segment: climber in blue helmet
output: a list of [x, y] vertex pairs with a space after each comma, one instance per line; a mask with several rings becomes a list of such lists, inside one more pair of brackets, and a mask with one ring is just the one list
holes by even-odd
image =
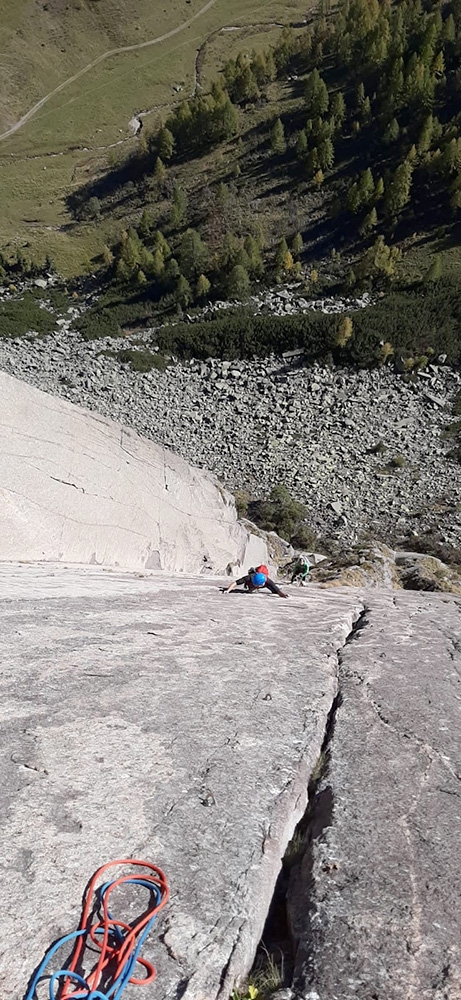
[[239, 586], [242, 586], [251, 593], [266, 588], [272, 593], [280, 597], [285, 598], [289, 597], [269, 578], [268, 569], [264, 564], [255, 568], [251, 568], [245, 576], [237, 580], [232, 582], [228, 588], [224, 590], [225, 595], [229, 593]]

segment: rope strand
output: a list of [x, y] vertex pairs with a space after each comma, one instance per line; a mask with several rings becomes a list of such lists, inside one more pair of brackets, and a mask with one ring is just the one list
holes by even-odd
[[[78, 930], [63, 937], [50, 949], [33, 977], [25, 1000], [36, 1000], [36, 988], [56, 952], [66, 943], [75, 942], [69, 969], [61, 969], [51, 974], [49, 982], [49, 1000], [120, 1000], [128, 983], [141, 986], [153, 982], [156, 972], [154, 966], [140, 955], [144, 943], [159, 913], [169, 899], [169, 888], [164, 874], [159, 868], [147, 862], [136, 859], [125, 859], [111, 862], [100, 867], [90, 881], [84, 902], [80, 924]], [[126, 884], [138, 885], [148, 889], [154, 898], [145, 913], [130, 924], [114, 918], [109, 908], [111, 894], [119, 887]], [[145, 868], [149, 871], [121, 876], [106, 882], [97, 889], [97, 883], [103, 873], [114, 866], [135, 866]], [[90, 941], [100, 952], [96, 965], [85, 977], [76, 971], [80, 966], [85, 950]], [[133, 975], [136, 964], [140, 965], [146, 973], [142, 979]], [[98, 906], [94, 907], [92, 898], [96, 895]], [[96, 909], [100, 914], [101, 919], [94, 919]]]

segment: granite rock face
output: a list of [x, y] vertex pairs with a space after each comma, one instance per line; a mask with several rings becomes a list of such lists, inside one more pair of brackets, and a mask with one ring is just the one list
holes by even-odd
[[267, 551], [263, 540], [252, 535], [238, 523], [233, 497], [220, 487], [214, 476], [191, 466], [169, 450], [142, 439], [133, 431], [42, 392], [0, 372], [0, 514], [2, 525], [0, 536], [0, 560], [50, 560], [188, 573], [237, 571], [244, 565], [266, 561]]
[[336, 692], [338, 655], [362, 606], [357, 595], [311, 593], [308, 603], [296, 594], [286, 601], [265, 593], [221, 595], [217, 581], [173, 580], [40, 565], [36, 567], [0, 566], [0, 622], [5, 656], [2, 689], [0, 848], [3, 910], [0, 986], [1, 1000], [22, 1000], [28, 980], [50, 943], [77, 924], [82, 893], [88, 878], [100, 864], [117, 857], [143, 857], [163, 867], [171, 884], [172, 899], [145, 951], [158, 969], [158, 982], [144, 990], [145, 999], [228, 997], [236, 980], [249, 969], [264, 924], [284, 850], [306, 806], [308, 779], [320, 752], [328, 713]]
[[3, 640], [1, 757], [3, 770], [0, 837], [3, 906], [0, 993], [2, 1000], [22, 1000], [28, 979], [50, 942], [77, 924], [82, 890], [90, 874], [103, 862], [119, 856], [146, 857], [166, 870], [173, 897], [145, 951], [158, 969], [158, 982], [145, 990], [146, 998], [226, 999], [251, 966], [287, 844], [306, 810], [309, 781], [327, 739], [325, 769], [310, 804], [304, 857], [292, 871], [288, 907], [296, 952], [291, 997], [315, 1000], [459, 1000], [461, 993], [459, 878], [461, 747], [461, 624], [459, 600], [449, 595], [290, 588], [287, 602], [263, 593], [221, 595], [217, 580], [178, 579], [42, 565], [0, 567], [0, 625]]
[[461, 833], [461, 606], [459, 599], [429, 594], [381, 595], [370, 591], [359, 627], [340, 655], [339, 682], [341, 697], [328, 747], [326, 772], [316, 792], [305, 858], [292, 877], [289, 906], [297, 951], [293, 996], [333, 1000], [457, 1000], [461, 997], [461, 909], [459, 903], [459, 866]]

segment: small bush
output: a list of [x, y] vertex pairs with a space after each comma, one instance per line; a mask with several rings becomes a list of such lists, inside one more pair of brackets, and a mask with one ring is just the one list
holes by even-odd
[[146, 350], [138, 350], [130, 348], [115, 352], [113, 356], [117, 358], [122, 364], [130, 364], [132, 370], [138, 372], [145, 373], [155, 369], [159, 371], [164, 371], [168, 365], [168, 361], [163, 355]]
[[46, 309], [41, 307], [31, 292], [26, 292], [22, 298], [0, 303], [0, 337], [7, 338], [13, 338], [25, 336], [33, 332], [42, 335], [50, 334], [55, 328], [56, 318]]
[[447, 457], [461, 465], [461, 440], [459, 444], [458, 444], [447, 452]]
[[316, 535], [306, 524], [300, 524], [290, 538], [290, 542], [293, 547], [300, 550], [311, 552], [316, 550], [319, 543]]
[[367, 453], [371, 455], [382, 455], [386, 450], [386, 446], [382, 440], [379, 440], [376, 444], [369, 449]]
[[85, 315], [78, 320], [77, 325], [83, 339], [87, 341], [107, 337], [115, 338], [120, 336], [121, 332], [119, 324], [114, 314], [104, 309], [97, 311], [89, 310]]
[[248, 511], [250, 519], [264, 530], [277, 532], [283, 539], [290, 540], [302, 526], [302, 523], [307, 514], [307, 509], [304, 505], [293, 499], [285, 486], [281, 485], [272, 489], [268, 500], [260, 500], [249, 502]]
[[442, 432], [442, 438], [449, 440], [453, 438], [461, 437], [461, 419], [457, 419], [445, 427]]
[[392, 458], [390, 463], [391, 467], [399, 469], [405, 468], [406, 463], [405, 457], [400, 454], [397, 454]]

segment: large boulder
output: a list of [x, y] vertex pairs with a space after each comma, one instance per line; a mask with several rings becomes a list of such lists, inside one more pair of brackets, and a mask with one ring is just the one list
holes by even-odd
[[0, 514], [3, 528], [0, 534], [0, 560], [59, 561], [171, 572], [238, 572], [243, 566], [268, 561], [264, 540], [254, 536], [238, 522], [233, 499], [210, 473], [193, 467], [173, 453], [119, 425], [0, 373]]

